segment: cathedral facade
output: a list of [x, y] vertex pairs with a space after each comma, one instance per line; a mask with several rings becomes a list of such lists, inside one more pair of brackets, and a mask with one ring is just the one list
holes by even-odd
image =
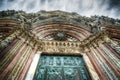
[[6, 11], [1, 11], [0, 14], [0, 80], [120, 80], [120, 21], [119, 19], [115, 19], [103, 16], [93, 16], [89, 17], [81, 16], [76, 13], [71, 13], [60, 11], [42, 11], [35, 13], [26, 13], [23, 11], [19, 11], [10, 10]]

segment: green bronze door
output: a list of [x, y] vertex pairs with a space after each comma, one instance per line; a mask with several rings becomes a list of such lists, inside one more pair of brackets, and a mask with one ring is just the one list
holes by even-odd
[[50, 56], [43, 55], [40, 59], [37, 67], [36, 72], [34, 76], [34, 80], [90, 80], [90, 77], [89, 76], [83, 60], [82, 57], [70, 56]]

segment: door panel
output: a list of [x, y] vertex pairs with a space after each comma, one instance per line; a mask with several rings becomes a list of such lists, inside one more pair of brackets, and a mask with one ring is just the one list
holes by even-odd
[[34, 75], [34, 80], [90, 80], [90, 78], [88, 74], [87, 70], [84, 64], [84, 62], [82, 58], [83, 57], [69, 56], [48, 56], [45, 55], [41, 56], [41, 57], [39, 61], [38, 66], [36, 70], [35, 77]]

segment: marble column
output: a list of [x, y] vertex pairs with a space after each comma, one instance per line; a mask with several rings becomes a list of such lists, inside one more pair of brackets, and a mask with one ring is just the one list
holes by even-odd
[[24, 65], [26, 64], [24, 64], [26, 61], [27, 56], [28, 58], [30, 51], [31, 53], [31, 47], [27, 45], [24, 49], [26, 50], [22, 50], [24, 51], [20, 53], [23, 53], [19, 56], [19, 60], [18, 58], [16, 65], [15, 63], [14, 68], [12, 68], [12, 72], [11, 70], [8, 75], [9, 75], [7, 79], [8, 80], [12, 78], [13, 79], [17, 79], [18, 80], [18, 75], [20, 75], [21, 70], [22, 70]]
[[120, 59], [120, 57], [119, 53], [116, 52], [111, 46], [106, 43], [103, 43], [112, 53]]
[[32, 62], [27, 74], [25, 80], [33, 80], [36, 69], [40, 58], [41, 52], [38, 51], [35, 55]]
[[92, 80], [100, 80], [99, 76], [98, 75], [91, 62], [89, 58], [86, 54], [85, 52], [83, 55], [83, 57], [84, 61], [89, 72]]
[[98, 47], [96, 47], [96, 49], [101, 56], [105, 59], [106, 63], [110, 66], [117, 76], [118, 78], [120, 75], [120, 74], [118, 70], [116, 69], [118, 68], [115, 68], [114, 64], [111, 63], [108, 58], [102, 50]]
[[37, 46], [35, 46], [35, 47], [32, 52], [31, 52], [29, 57], [27, 61], [25, 66], [24, 67], [24, 68], [21, 73], [18, 79], [19, 80], [26, 80], [24, 79], [27, 73], [27, 71], [28, 71], [34, 57], [37, 50]]
[[106, 74], [104, 74], [107, 79], [111, 80], [115, 79], [113, 80], [118, 80], [117, 76], [115, 74], [111, 68], [107, 63], [105, 60], [99, 53], [96, 49], [96, 47], [93, 47], [92, 51], [93, 49], [93, 53], [95, 57], [98, 62], [100, 67], [101, 67], [102, 71]]
[[92, 63], [99, 76], [101, 80], [106, 80], [106, 77], [102, 74], [105, 74], [103, 72], [97, 63], [97, 62], [93, 57], [91, 54], [92, 54], [89, 50], [87, 53], [86, 51], [88, 58], [89, 56], [90, 60]]
[[104, 44], [101, 44], [99, 45], [102, 50], [103, 50], [105, 54], [109, 59], [115, 66], [120, 72], [120, 62], [119, 58], [114, 55]]
[[4, 71], [3, 70], [7, 69], [6, 68], [12, 61], [20, 50], [21, 46], [22, 46], [23, 42], [19, 41], [17, 41], [15, 45], [10, 48], [10, 51], [9, 49], [1, 59], [0, 62], [0, 73]]
[[[3, 78], [4, 80], [5, 75], [6, 77], [7, 75], [15, 65], [19, 59], [22, 53], [22, 51], [24, 51], [26, 45], [23, 45], [22, 48], [17, 51], [16, 50], [16, 54], [10, 63], [8, 61], [9, 64], [1, 74], [0, 76], [2, 80]], [[8, 57], [8, 59], [9, 59], [9, 58]]]
[[12, 47], [18, 42], [18, 39], [14, 39], [7, 47], [0, 52], [0, 60], [11, 48]]

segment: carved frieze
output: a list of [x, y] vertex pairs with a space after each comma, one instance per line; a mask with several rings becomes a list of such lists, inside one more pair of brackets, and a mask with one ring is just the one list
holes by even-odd
[[[61, 53], [59, 54], [65, 55], [82, 55], [80, 49], [79, 48], [67, 47], [56, 47], [44, 46], [43, 51], [43, 52], [48, 53], [52, 54], [50, 53], [54, 54]], [[75, 53], [76, 54], [74, 54], [74, 53]]]

